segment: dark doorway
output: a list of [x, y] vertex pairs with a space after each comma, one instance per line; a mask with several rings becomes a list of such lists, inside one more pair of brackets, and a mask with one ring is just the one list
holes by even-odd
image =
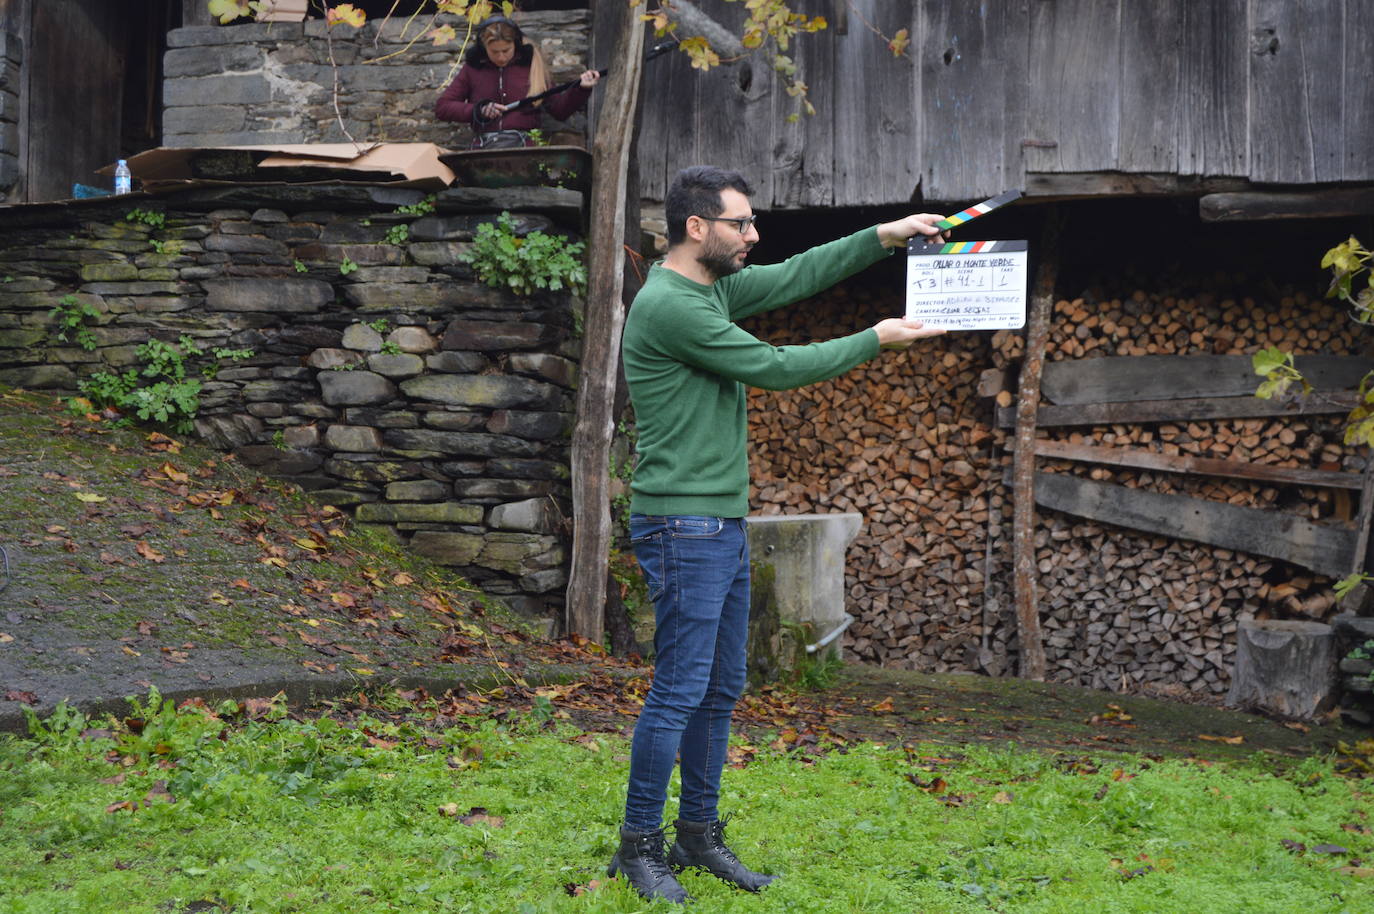
[[180, 3], [172, 0], [46, 0], [32, 5], [24, 37], [26, 104], [21, 126], [27, 137], [21, 152], [21, 199], [30, 202], [71, 198], [77, 183], [109, 188], [111, 180], [95, 172], [119, 158], [159, 145], [161, 101], [161, 62], [167, 31], [180, 23]]

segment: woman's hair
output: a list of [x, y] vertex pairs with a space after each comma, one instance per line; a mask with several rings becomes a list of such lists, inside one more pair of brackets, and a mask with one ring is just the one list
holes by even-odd
[[665, 198], [665, 214], [669, 247], [682, 243], [686, 236], [686, 223], [689, 216], [716, 217], [722, 212], [721, 193], [724, 189], [732, 189], [747, 196], [752, 196], [752, 189], [740, 173], [711, 166], [693, 166], [677, 172]]
[[537, 94], [548, 88], [547, 67], [538, 48], [526, 38], [517, 23], [504, 16], [496, 15], [483, 20], [474, 29], [475, 38], [464, 57], [465, 63], [476, 68], [494, 67], [487, 54], [486, 44], [493, 41], [509, 41], [515, 45], [515, 53], [509, 65], [529, 67], [530, 73], [530, 95]]

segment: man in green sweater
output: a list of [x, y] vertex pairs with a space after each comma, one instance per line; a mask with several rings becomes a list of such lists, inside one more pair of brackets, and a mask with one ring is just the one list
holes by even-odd
[[[758, 237], [746, 182], [738, 173], [700, 165], [678, 173], [665, 199], [669, 247], [665, 260], [653, 266], [629, 313], [622, 343], [624, 368], [636, 416], [638, 458], [632, 483], [630, 535], [656, 610], [655, 675], [633, 734], [625, 819], [609, 874], [622, 873], [642, 896], [684, 902], [689, 898], [673, 871], [695, 866], [749, 891], [757, 891], [775, 879], [744, 867], [726, 844], [717, 804], [733, 709], [745, 685], [749, 595], [749, 558], [745, 527], [749, 491], [745, 386], [786, 390], [834, 377], [877, 355], [881, 348], [905, 348], [916, 340], [943, 332], [895, 317], [845, 337], [798, 346], [773, 347], [740, 328], [735, 321], [810, 297], [888, 255], [914, 235], [937, 235], [938, 214], [913, 215], [818, 246], [776, 265], [743, 267]], [[680, 754], [681, 796], [673, 846], [667, 851], [661, 820], [669, 781]]]

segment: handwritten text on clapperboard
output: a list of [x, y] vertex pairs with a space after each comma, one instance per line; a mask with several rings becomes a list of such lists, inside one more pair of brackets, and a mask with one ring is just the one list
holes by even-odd
[[908, 248], [907, 292], [906, 317], [933, 326], [954, 330], [988, 330], [1021, 328], [1025, 322], [1027, 290], [1026, 280], [1027, 242], [1021, 241], [963, 242], [939, 244], [925, 244], [913, 241]]

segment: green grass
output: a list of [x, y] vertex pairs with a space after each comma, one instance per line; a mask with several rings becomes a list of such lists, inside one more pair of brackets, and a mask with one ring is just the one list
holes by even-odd
[[[134, 707], [124, 722], [88, 722], [62, 708], [28, 738], [0, 737], [0, 912], [234, 912], [628, 912], [648, 909], [622, 882], [603, 877], [623, 801], [627, 748], [621, 736], [584, 733], [551, 716], [546, 700], [523, 714], [465, 720], [444, 729], [434, 726], [435, 705], [391, 701], [390, 713], [287, 719], [280, 708], [173, 709], [153, 698]], [[1261, 762], [1211, 765], [1116, 756], [1109, 762], [1006, 748], [892, 747], [861, 743], [815, 758], [770, 751], [761, 742], [738, 753], [746, 766], [727, 769], [721, 807], [737, 813], [730, 840], [744, 860], [785, 875], [759, 898], [691, 872], [683, 877], [701, 912], [798, 912], [1335, 912], [1374, 911], [1374, 880], [1336, 871], [1374, 856], [1366, 784], [1339, 777], [1324, 760], [1308, 760], [1280, 777]], [[1347, 853], [1317, 853], [1321, 844], [1341, 844]]]

